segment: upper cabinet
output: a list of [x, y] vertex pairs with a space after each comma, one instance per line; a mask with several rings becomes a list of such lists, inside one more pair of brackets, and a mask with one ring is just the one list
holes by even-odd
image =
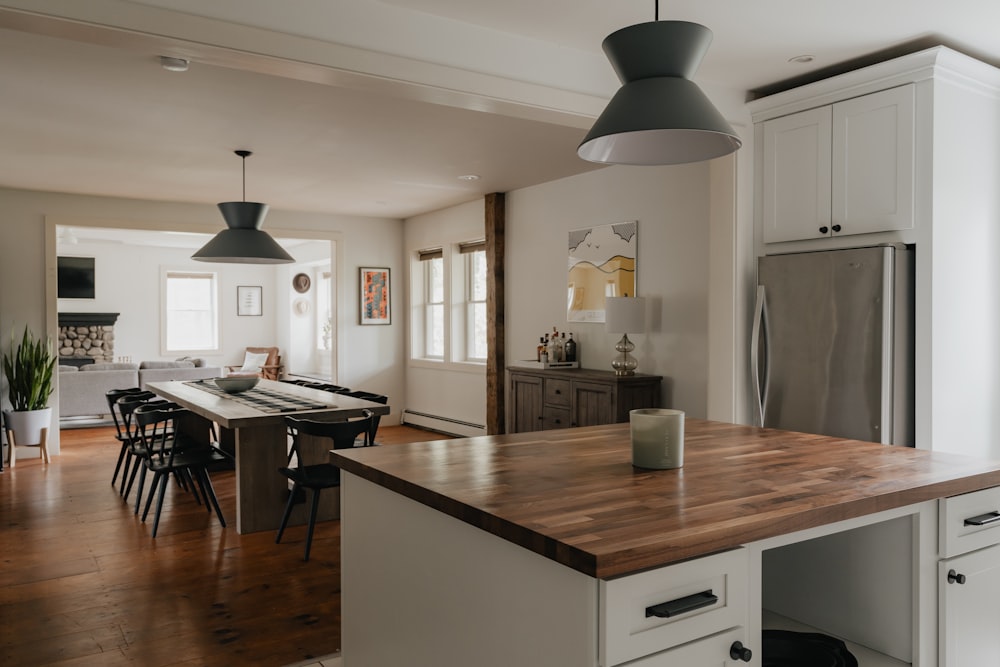
[[764, 243], [806, 240], [830, 236], [861, 234], [908, 229], [914, 226], [914, 127], [915, 105], [913, 85], [906, 85], [771, 119], [763, 123], [763, 164], [761, 175]]

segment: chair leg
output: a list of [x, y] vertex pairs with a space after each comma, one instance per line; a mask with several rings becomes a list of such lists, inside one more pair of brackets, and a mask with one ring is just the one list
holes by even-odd
[[134, 511], [134, 515], [138, 515], [141, 503], [145, 482], [147, 469], [145, 465], [142, 465], [142, 468], [139, 472], [139, 481], [138, 485]]
[[134, 457], [132, 469], [127, 486], [125, 486], [122, 497], [126, 502], [133, 486], [140, 467], [145, 467], [139, 457]]
[[141, 519], [144, 523], [146, 519], [159, 485], [160, 479], [165, 473], [155, 472], [153, 478], [149, 492], [148, 492], [144, 510]]
[[159, 492], [157, 502], [157, 504], [152, 532], [152, 537], [155, 538], [158, 530], [158, 525], [161, 514], [169, 473], [161, 475]]
[[111, 482], [111, 484], [113, 487], [117, 478], [123, 463], [128, 446], [127, 443], [122, 443], [119, 455], [114, 472]]
[[320, 489], [314, 489], [309, 518], [306, 539], [304, 560], [308, 561], [311, 548], [314, 527], [318, 510], [320, 495]]
[[128, 449], [125, 455], [124, 466], [122, 471], [121, 486], [119, 492], [124, 499], [124, 493], [126, 486], [126, 480], [129, 476], [132, 465], [135, 458], [130, 449]]
[[202, 468], [195, 470], [195, 472], [202, 490], [202, 494], [206, 497], [206, 506], [211, 502], [212, 507], [214, 507], [217, 517], [222, 527], [226, 527], [226, 523], [223, 515], [209, 475], [206, 469]]
[[293, 508], [295, 496], [299, 487], [297, 483], [293, 483], [293, 486], [289, 494], [289, 496], [278, 531], [276, 536], [275, 543], [280, 543], [284, 530]]

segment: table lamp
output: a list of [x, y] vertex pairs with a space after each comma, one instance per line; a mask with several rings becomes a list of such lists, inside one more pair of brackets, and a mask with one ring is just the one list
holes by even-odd
[[629, 354], [634, 348], [634, 344], [628, 339], [628, 333], [645, 333], [645, 298], [635, 297], [607, 297], [605, 301], [606, 329], [608, 333], [619, 333], [623, 335], [614, 348], [620, 353], [613, 359], [612, 366], [617, 376], [625, 376], [634, 375], [638, 364], [636, 359]]

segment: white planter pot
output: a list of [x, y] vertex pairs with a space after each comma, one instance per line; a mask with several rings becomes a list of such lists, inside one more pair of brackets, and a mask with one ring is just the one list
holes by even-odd
[[41, 444], [41, 430], [49, 428], [51, 423], [52, 407], [47, 407], [39, 410], [27, 411], [12, 411], [4, 410], [4, 420], [5, 428], [13, 432], [15, 440], [18, 446], [26, 445], [28, 446]]

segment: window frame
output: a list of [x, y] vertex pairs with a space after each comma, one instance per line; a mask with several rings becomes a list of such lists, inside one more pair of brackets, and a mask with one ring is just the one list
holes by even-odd
[[[220, 289], [218, 272], [212, 271], [201, 271], [188, 268], [171, 268], [163, 267], [161, 271], [160, 288], [160, 343], [161, 353], [165, 355], [216, 354], [221, 353], [221, 310], [219, 294]], [[170, 331], [171, 313], [176, 312], [170, 308], [169, 300], [170, 280], [191, 279], [208, 280], [210, 285], [210, 305], [208, 311], [212, 332], [210, 337], [214, 339], [213, 344], [207, 347], [189, 348], [174, 348], [170, 346]]]

